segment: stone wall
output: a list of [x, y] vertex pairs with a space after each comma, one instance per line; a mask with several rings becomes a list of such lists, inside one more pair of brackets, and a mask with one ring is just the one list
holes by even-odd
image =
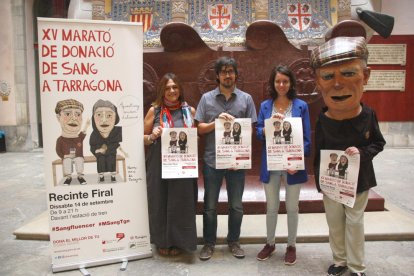
[[11, 6], [5, 5], [1, 8], [10, 9], [8, 12], [12, 15], [9, 22], [2, 22], [2, 26], [10, 26], [9, 30], [12, 38], [12, 54], [10, 59], [0, 59], [3, 60], [8, 60], [10, 63], [10, 69], [13, 70], [13, 76], [10, 81], [11, 91], [14, 95], [14, 102], [10, 102], [15, 106], [9, 106], [9, 110], [15, 110], [15, 124], [11, 124], [4, 126], [0, 125], [0, 129], [6, 133], [6, 145], [7, 151], [29, 151], [36, 147], [36, 144], [32, 142], [29, 114], [28, 90], [26, 50], [26, 33], [27, 31], [25, 27], [26, 20], [25, 7], [25, 1], [21, 0], [14, 1], [9, 1]]
[[[3, 44], [8, 41], [7, 47], [0, 48], [0, 59], [2, 63], [0, 67], [1, 77], [0, 81], [5, 81], [11, 86], [11, 95], [9, 101], [13, 100], [13, 107], [9, 109], [13, 114], [11, 123], [0, 120], [0, 130], [6, 131], [6, 141], [7, 151], [31, 151], [39, 146], [38, 132], [42, 130], [38, 129], [37, 114], [40, 110], [40, 103], [36, 102], [35, 76], [33, 72], [36, 65], [33, 56], [33, 30], [32, 25], [33, 17], [32, 13], [34, 0], [12, 0], [2, 2], [2, 14], [7, 16], [0, 16], [0, 23], [2, 27], [1, 35]], [[380, 122], [381, 129], [387, 142], [387, 147], [414, 147], [414, 122], [393, 122]], [[171, 14], [167, 14], [170, 22], [188, 22], [188, 9], [192, 3], [201, 1], [172, 0], [159, 7], [169, 6]], [[277, 0], [253, 0], [245, 2], [254, 14], [250, 17], [259, 20], [267, 20], [272, 16], [269, 12], [269, 3]], [[338, 0], [338, 22], [350, 18], [350, 0]], [[107, 6], [103, 6], [104, 0], [94, 0], [96, 19], [104, 19]], [[127, 0], [113, 0], [113, 2], [125, 3]], [[142, 3], [151, 1], [139, 1]]]

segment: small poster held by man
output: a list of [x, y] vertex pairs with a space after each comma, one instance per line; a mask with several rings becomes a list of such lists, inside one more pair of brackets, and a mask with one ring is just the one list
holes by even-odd
[[348, 155], [343, 151], [333, 150], [321, 150], [320, 178], [319, 176], [321, 190], [331, 199], [348, 206], [352, 208], [355, 202], [358, 179], [360, 159], [360, 155], [358, 154], [352, 156]]
[[265, 120], [266, 149], [267, 155], [267, 164], [268, 170], [285, 170], [289, 169], [294, 170], [304, 170], [304, 151], [303, 142], [302, 119], [290, 117], [283, 120], [276, 118], [270, 118]]
[[227, 121], [222, 119], [215, 119], [215, 131], [216, 153], [216, 169], [227, 169], [231, 168], [236, 169], [251, 169], [251, 146], [252, 124], [250, 118], [237, 118], [231, 121]]
[[162, 177], [163, 179], [182, 178], [198, 178], [198, 161], [197, 138], [197, 128], [164, 128], [162, 134], [161, 139]]

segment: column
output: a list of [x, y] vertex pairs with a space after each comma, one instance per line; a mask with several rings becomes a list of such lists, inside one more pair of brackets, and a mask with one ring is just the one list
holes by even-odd
[[256, 12], [255, 20], [267, 20], [269, 19], [268, 8], [268, 0], [257, 0], [253, 2], [255, 2], [255, 6]]
[[172, 11], [171, 17], [171, 22], [181, 22], [186, 23], [187, 21], [186, 17], [187, 1], [183, 0], [172, 0], [171, 3], [172, 7], [171, 11]]
[[105, 20], [105, 0], [93, 0], [92, 3], [92, 19], [95, 20]]

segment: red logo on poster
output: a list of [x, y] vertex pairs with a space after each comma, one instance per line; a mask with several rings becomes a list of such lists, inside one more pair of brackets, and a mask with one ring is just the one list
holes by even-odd
[[118, 240], [118, 242], [125, 237], [125, 234], [123, 233], [116, 233], [116, 237]]

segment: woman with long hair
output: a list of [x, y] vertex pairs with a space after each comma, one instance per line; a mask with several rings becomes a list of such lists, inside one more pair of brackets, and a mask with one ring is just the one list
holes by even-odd
[[193, 119], [195, 113], [195, 109], [188, 106], [184, 99], [183, 89], [181, 83], [175, 74], [168, 73], [161, 78], [157, 88], [157, 96], [151, 107], [145, 117], [144, 122], [144, 144], [149, 146], [146, 159], [148, 195], [149, 215], [151, 242], [155, 244], [160, 255], [167, 256], [173, 256], [179, 254], [182, 250], [187, 251], [195, 251], [197, 245], [196, 222], [196, 205], [198, 193], [197, 188], [197, 179], [193, 178], [177, 179], [161, 179], [161, 144], [160, 137], [164, 128], [172, 128], [195, 127]]

